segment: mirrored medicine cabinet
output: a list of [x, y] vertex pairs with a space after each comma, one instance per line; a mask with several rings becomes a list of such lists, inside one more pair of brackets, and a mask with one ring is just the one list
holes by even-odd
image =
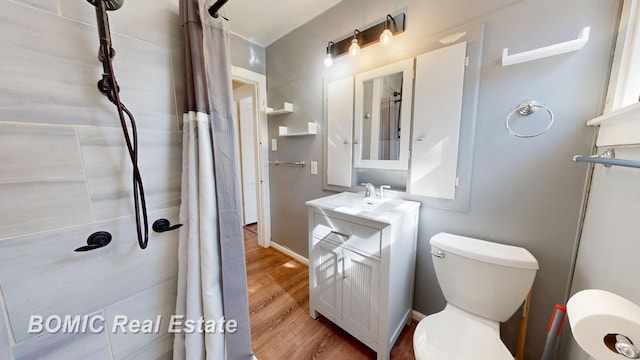
[[407, 170], [409, 157], [409, 130], [411, 126], [412, 81], [413, 77], [413, 58], [360, 74], [355, 76], [354, 127], [353, 145], [354, 149], [354, 168], [398, 170]]
[[340, 79], [325, 79], [325, 170], [324, 184], [326, 189], [338, 191], [359, 191], [361, 183], [371, 182], [376, 185], [391, 185], [394, 190], [406, 193], [410, 197], [417, 197], [430, 206], [466, 211], [468, 206], [477, 98], [478, 94], [483, 26], [468, 32], [466, 40], [421, 54], [415, 57]]

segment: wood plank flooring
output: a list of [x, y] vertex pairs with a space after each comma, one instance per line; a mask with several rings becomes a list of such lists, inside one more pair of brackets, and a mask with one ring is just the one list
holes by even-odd
[[[376, 353], [332, 323], [321, 316], [315, 321], [309, 316], [308, 267], [303, 264], [272, 248], [263, 248], [258, 246], [255, 225], [249, 225], [244, 229], [248, 282], [250, 315], [253, 349], [258, 360], [311, 359], [376, 359]], [[404, 329], [391, 352], [391, 359], [414, 359], [412, 337], [416, 325], [415, 321]]]

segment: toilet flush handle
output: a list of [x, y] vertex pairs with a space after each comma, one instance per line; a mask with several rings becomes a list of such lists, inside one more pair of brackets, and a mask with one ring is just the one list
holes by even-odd
[[431, 254], [436, 257], [440, 258], [444, 258], [445, 257], [445, 253], [441, 250], [435, 250], [437, 251], [431, 250]]

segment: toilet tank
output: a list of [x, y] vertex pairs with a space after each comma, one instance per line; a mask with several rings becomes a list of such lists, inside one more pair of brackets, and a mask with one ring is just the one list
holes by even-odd
[[493, 320], [503, 322], [509, 319], [524, 301], [533, 283], [538, 267], [538, 262], [530, 252], [523, 248], [495, 243], [487, 241], [445, 233], [439, 233], [430, 239], [433, 262], [437, 278], [441, 289], [447, 302], [474, 314]]

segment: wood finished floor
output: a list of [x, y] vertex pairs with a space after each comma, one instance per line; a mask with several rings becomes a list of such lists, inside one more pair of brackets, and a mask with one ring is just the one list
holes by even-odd
[[[376, 353], [326, 319], [321, 316], [315, 321], [309, 316], [308, 267], [303, 264], [272, 248], [262, 248], [257, 245], [256, 225], [249, 225], [244, 229], [248, 282], [250, 315], [253, 349], [258, 360], [311, 359], [376, 359]], [[414, 359], [412, 337], [417, 322], [413, 321], [410, 326], [406, 326], [392, 350], [390, 359]]]

